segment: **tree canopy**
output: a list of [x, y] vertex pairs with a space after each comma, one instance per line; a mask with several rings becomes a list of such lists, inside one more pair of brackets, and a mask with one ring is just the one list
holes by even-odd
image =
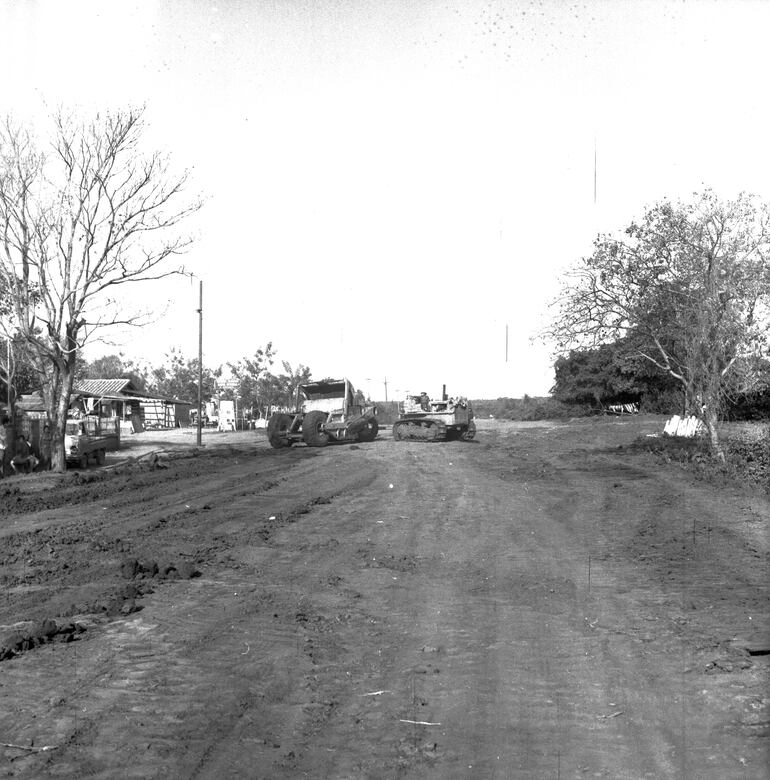
[[[167, 354], [162, 365], [151, 368], [147, 377], [147, 391], [165, 398], [173, 398], [193, 403], [198, 397], [199, 362], [197, 357], [187, 358], [175, 348], [171, 348]], [[202, 372], [202, 397], [205, 401], [216, 393], [216, 383], [222, 372], [221, 367], [212, 369], [204, 365]]]
[[260, 406], [260, 382], [268, 367], [274, 363], [274, 353], [272, 342], [268, 342], [264, 348], [257, 349], [253, 356], [244, 358], [236, 363], [229, 363], [228, 367], [237, 383], [237, 389], [230, 393], [239, 397], [242, 408], [253, 410]]
[[129, 379], [137, 390], [144, 391], [148, 384], [147, 370], [121, 354], [109, 354], [90, 361], [84, 361], [78, 373], [77, 379], [124, 378]]
[[572, 350], [566, 355], [559, 356], [554, 365], [555, 382], [550, 394], [559, 401], [570, 404], [582, 404], [589, 403], [599, 407], [609, 404], [645, 401], [647, 406], [655, 407], [660, 397], [670, 397], [674, 380], [655, 366], [642, 358], [626, 343], [626, 338], [615, 343], [602, 345], [592, 349]]
[[311, 371], [309, 367], [299, 364], [294, 368], [286, 361], [282, 361], [283, 373], [275, 374], [267, 372], [261, 377], [258, 388], [259, 396], [259, 404], [262, 410], [266, 412], [270, 407], [291, 407], [294, 401], [294, 393], [298, 385], [311, 381]]
[[641, 221], [632, 223], [621, 238], [605, 235], [597, 237], [592, 255], [581, 260], [568, 275], [553, 323], [547, 332], [562, 353], [573, 347], [592, 347], [624, 341], [624, 350], [650, 362], [681, 384], [690, 411], [700, 417], [708, 427], [713, 448], [720, 453], [716, 423], [721, 405], [732, 388], [746, 389], [756, 381], [753, 358], [765, 351], [770, 303], [770, 207], [745, 193], [730, 201], [722, 201], [709, 189], [689, 203], [664, 201], [648, 209]]

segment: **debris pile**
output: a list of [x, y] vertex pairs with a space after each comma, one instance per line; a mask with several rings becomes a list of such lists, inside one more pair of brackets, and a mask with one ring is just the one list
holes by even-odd
[[38, 646], [52, 642], [72, 642], [78, 634], [85, 632], [86, 628], [82, 623], [64, 622], [58, 624], [54, 619], [46, 618], [28, 629], [12, 631], [0, 640], [0, 661], [7, 660], [21, 654]]

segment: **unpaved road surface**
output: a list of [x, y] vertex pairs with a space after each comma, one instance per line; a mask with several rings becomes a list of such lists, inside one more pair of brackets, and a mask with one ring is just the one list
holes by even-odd
[[684, 471], [622, 448], [639, 435], [662, 430], [660, 417], [533, 426], [483, 421], [475, 443], [392, 442], [387, 431], [370, 444], [271, 450], [260, 432], [208, 438], [202, 451], [173, 452], [154, 466], [148, 459], [78, 474], [13, 477], [0, 485], [0, 721], [0, 776], [103, 778], [768, 778], [768, 496], [694, 481]]

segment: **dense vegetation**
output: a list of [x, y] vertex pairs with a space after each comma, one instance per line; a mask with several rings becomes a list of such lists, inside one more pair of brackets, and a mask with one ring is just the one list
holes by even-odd
[[[574, 350], [567, 355], [558, 358], [555, 364], [555, 383], [551, 391], [553, 398], [574, 409], [570, 416], [577, 416], [589, 410], [594, 413], [603, 411], [609, 404], [636, 403], [642, 412], [669, 414], [685, 412], [685, 397], [678, 383], [669, 375], [647, 361], [630, 353], [629, 346], [622, 341], [592, 349]], [[754, 420], [767, 419], [770, 414], [770, 359], [755, 358], [752, 365], [752, 381], [749, 390], [738, 386], [726, 390], [721, 401], [719, 413], [724, 420]]]

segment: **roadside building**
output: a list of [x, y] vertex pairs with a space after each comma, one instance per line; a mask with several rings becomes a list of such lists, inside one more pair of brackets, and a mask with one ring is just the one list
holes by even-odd
[[87, 414], [96, 414], [102, 418], [119, 418], [123, 430], [127, 432], [140, 432], [147, 429], [164, 429], [181, 427], [188, 424], [190, 404], [180, 399], [160, 397], [138, 390], [129, 379], [87, 379], [76, 382], [73, 388], [73, 401]]
[[[192, 404], [173, 398], [160, 398], [137, 389], [130, 380], [123, 378], [111, 379], [85, 379], [74, 383], [69, 406], [69, 415], [82, 419], [88, 434], [114, 436], [118, 447], [121, 435], [129, 435], [149, 429], [159, 429], [181, 427], [189, 424], [189, 410]], [[16, 417], [13, 423], [14, 434], [24, 433], [38, 457], [42, 456], [46, 448], [42, 440], [47, 420], [47, 413], [40, 392], [20, 396], [16, 404]]]

